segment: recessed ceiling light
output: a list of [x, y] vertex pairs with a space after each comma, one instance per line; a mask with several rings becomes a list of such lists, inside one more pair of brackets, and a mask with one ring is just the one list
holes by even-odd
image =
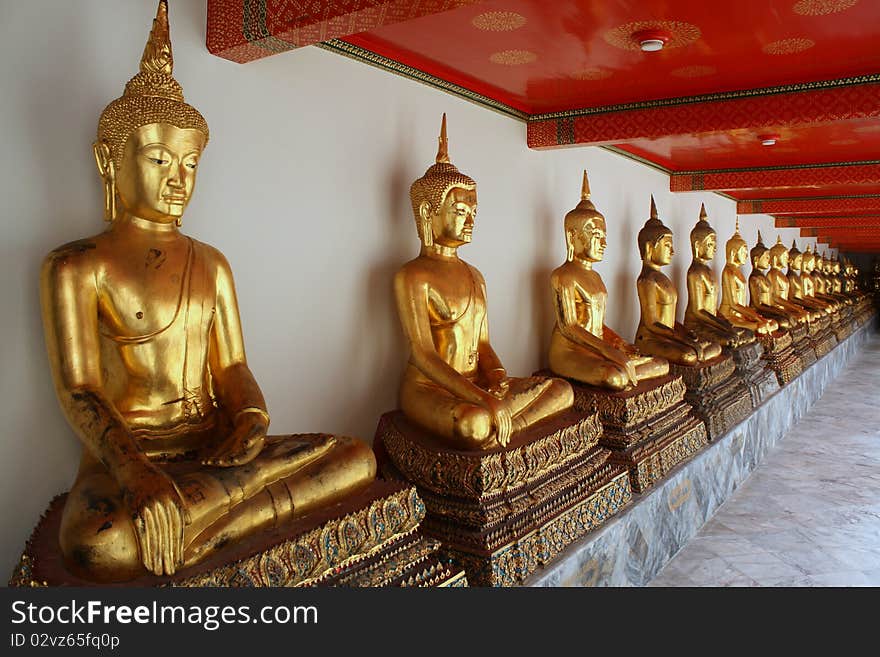
[[639, 44], [641, 50], [645, 52], [655, 52], [663, 49], [667, 42], [671, 39], [672, 35], [669, 31], [661, 29], [648, 29], [635, 32], [632, 36], [633, 40]]
[[762, 145], [767, 147], [775, 145], [779, 139], [779, 135], [775, 134], [764, 134], [757, 136]]

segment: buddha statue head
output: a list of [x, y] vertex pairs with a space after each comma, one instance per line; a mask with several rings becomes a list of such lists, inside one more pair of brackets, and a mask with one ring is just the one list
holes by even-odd
[[800, 272], [802, 268], [803, 256], [802, 252], [797, 248], [795, 239], [793, 240], [791, 249], [789, 251], [789, 271]]
[[474, 180], [461, 172], [449, 161], [446, 116], [444, 112], [442, 119], [438, 151], [435, 164], [428, 168], [424, 175], [411, 185], [410, 196], [419, 237], [425, 247], [436, 245], [455, 248], [471, 241], [477, 207], [476, 184]]
[[770, 259], [770, 254], [768, 249], [763, 243], [760, 229], [758, 232], [756, 245], [751, 249], [750, 254], [752, 265], [754, 270], [765, 270], [769, 267]]
[[566, 214], [564, 221], [564, 225], [568, 262], [577, 259], [586, 263], [598, 262], [602, 260], [606, 246], [606, 225], [604, 216], [598, 212], [590, 199], [590, 190], [587, 172], [584, 170], [581, 194], [581, 200], [575, 208]]
[[707, 214], [703, 203], [700, 210], [699, 220], [690, 233], [690, 239], [693, 256], [696, 259], [704, 262], [711, 261], [715, 257], [717, 246], [717, 238], [716, 233], [707, 220]]
[[788, 265], [789, 252], [782, 242], [781, 236], [777, 236], [777, 242], [769, 249], [770, 265], [773, 269], [781, 270], [787, 267]]
[[650, 216], [638, 234], [637, 239], [639, 250], [643, 262], [657, 266], [669, 265], [674, 254], [672, 231], [659, 219], [654, 199], [652, 194], [651, 201]]
[[815, 265], [815, 256], [812, 250], [810, 245], [808, 245], [803, 255], [802, 262], [802, 273], [807, 275], [811, 274], [814, 269]]
[[727, 263], [736, 267], [742, 266], [746, 261], [748, 253], [748, 245], [740, 233], [739, 220], [737, 216], [735, 227], [735, 232], [726, 243], [725, 248]]
[[156, 17], [141, 60], [140, 71], [127, 84], [123, 95], [109, 104], [102, 113], [98, 124], [97, 139], [93, 147], [98, 170], [104, 183], [105, 197], [105, 219], [113, 221], [120, 207], [130, 215], [153, 222], [179, 224], [193, 191], [198, 160], [209, 138], [208, 125], [197, 109], [184, 102], [182, 86], [173, 77], [173, 58], [170, 39], [167, 0], [160, 0]]

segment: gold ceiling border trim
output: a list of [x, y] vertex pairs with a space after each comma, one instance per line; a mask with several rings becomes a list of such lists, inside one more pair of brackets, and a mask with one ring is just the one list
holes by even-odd
[[880, 73], [838, 79], [759, 88], [690, 96], [677, 97], [603, 106], [530, 115], [528, 120], [537, 122], [616, 112], [712, 102], [819, 90], [876, 83], [880, 83]]
[[[651, 161], [645, 158], [622, 149], [616, 146], [610, 145], [599, 145], [597, 147], [624, 157], [671, 176], [676, 173], [678, 173], [657, 163]], [[581, 143], [580, 147], [591, 146], [582, 144]]]
[[[758, 199], [737, 199], [741, 203], [766, 203], [787, 202], [798, 201], [809, 202], [821, 200], [869, 199], [880, 199], [880, 194], [854, 194], [852, 195], [809, 196], [807, 197], [802, 196], [798, 197], [774, 197]], [[779, 214], [786, 214], [785, 211]]]
[[526, 123], [531, 118], [529, 114], [498, 101], [408, 65], [339, 39], [333, 39], [313, 44], [321, 48], [370, 65], [449, 93], [491, 110]]
[[671, 171], [672, 175], [707, 175], [727, 173], [770, 171], [792, 170], [803, 169], [815, 169], [832, 168], [854, 166], [869, 166], [880, 165], [880, 160], [865, 160], [863, 161], [851, 161], [827, 163], [817, 163], [794, 165], [771, 165], [756, 167], [728, 168], [700, 170], [693, 170]]

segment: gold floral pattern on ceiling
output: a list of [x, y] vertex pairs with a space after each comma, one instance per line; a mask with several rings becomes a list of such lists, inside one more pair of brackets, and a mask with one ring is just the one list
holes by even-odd
[[570, 77], [577, 80], [588, 81], [595, 81], [607, 79], [613, 75], [612, 71], [608, 69], [599, 67], [590, 67], [573, 72]]
[[628, 23], [612, 29], [604, 33], [603, 37], [610, 45], [627, 50], [641, 51], [641, 46], [633, 37], [634, 33], [645, 30], [664, 30], [670, 33], [671, 37], [665, 45], [664, 49], [686, 46], [700, 38], [702, 34], [700, 28], [689, 23], [677, 21], [654, 20], [656, 21], [641, 21]]
[[691, 65], [677, 68], [670, 72], [670, 75], [683, 78], [693, 78], [704, 77], [716, 74], [717, 70], [715, 67], [706, 65]]
[[788, 38], [765, 44], [762, 49], [766, 54], [779, 55], [796, 54], [812, 48], [816, 44], [813, 40], [806, 38]]
[[525, 50], [512, 49], [493, 53], [489, 58], [492, 63], [511, 66], [521, 65], [531, 63], [537, 60], [537, 55], [531, 51]]
[[471, 22], [474, 27], [481, 30], [499, 32], [512, 31], [523, 27], [527, 21], [526, 17], [514, 12], [504, 11], [493, 11], [480, 14], [473, 18]]
[[800, 0], [793, 5], [792, 10], [796, 14], [807, 16], [815, 16], [826, 15], [841, 12], [853, 7], [860, 1], [858, 0]]

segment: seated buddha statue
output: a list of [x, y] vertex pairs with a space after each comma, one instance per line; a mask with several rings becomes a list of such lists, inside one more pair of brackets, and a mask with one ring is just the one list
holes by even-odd
[[640, 308], [640, 319], [636, 335], [636, 344], [641, 352], [660, 357], [678, 365], [693, 366], [721, 356], [721, 346], [716, 342], [702, 339], [675, 319], [678, 294], [675, 286], [660, 268], [669, 264], [674, 253], [671, 230], [658, 218], [655, 202], [652, 195], [650, 216], [638, 234], [637, 239], [643, 266], [637, 280], [637, 286]]
[[717, 313], [718, 299], [716, 278], [710, 264], [716, 255], [717, 241], [716, 233], [709, 223], [704, 205], [702, 205], [698, 222], [690, 233], [690, 239], [693, 259], [687, 273], [688, 302], [684, 317], [684, 325], [696, 333], [725, 347], [737, 347], [754, 341], [754, 333], [750, 329], [736, 326]]
[[812, 250], [809, 244], [803, 256], [802, 269], [803, 292], [805, 297], [815, 299], [826, 305], [830, 312], [835, 312], [838, 308], [838, 304], [837, 300], [825, 295], [820, 290], [820, 286], [824, 286], [824, 281], [817, 271], [820, 261], [817, 253]]
[[477, 205], [476, 182], [450, 163], [444, 113], [436, 162], [411, 186], [410, 195], [421, 248], [419, 256], [403, 265], [394, 278], [395, 297], [403, 330], [412, 350], [399, 393], [400, 408], [410, 420], [446, 440], [455, 448], [483, 450], [507, 445], [512, 435], [544, 419], [571, 408], [573, 401], [572, 387], [564, 380], [544, 377], [510, 378], [489, 341], [486, 284], [479, 271], [458, 257], [458, 248], [472, 241]]
[[762, 315], [775, 319], [781, 328], [788, 330], [797, 324], [799, 317], [783, 309], [774, 303], [771, 283], [764, 273], [769, 267], [770, 261], [770, 252], [763, 243], [760, 231], [758, 231], [757, 244], [750, 250], [750, 256], [752, 263], [752, 271], [748, 279], [750, 298], [750, 305]]
[[587, 174], [585, 170], [580, 203], [564, 217], [564, 226], [567, 249], [567, 261], [551, 273], [551, 283], [555, 299], [556, 323], [551, 339], [549, 358], [551, 370], [557, 374], [595, 386], [618, 390], [638, 385], [641, 380], [665, 376], [669, 372], [668, 362], [661, 358], [641, 355], [636, 348], [625, 341], [604, 323], [607, 299], [607, 290], [600, 275], [593, 268], [593, 264], [603, 259], [606, 246], [606, 225], [604, 216], [598, 212], [590, 199], [590, 191]]
[[782, 270], [788, 267], [789, 252], [782, 242], [779, 235], [777, 241], [768, 251], [770, 268], [766, 276], [771, 288], [770, 294], [771, 304], [789, 313], [800, 323], [812, 318], [812, 313], [790, 298], [790, 285], [787, 274]]
[[801, 274], [803, 263], [804, 254], [797, 248], [795, 239], [793, 240], [791, 249], [789, 250], [788, 263], [789, 300], [797, 304], [805, 309], [814, 313], [814, 319], [816, 318], [815, 313], [826, 314], [830, 312], [829, 306], [815, 299], [805, 296], [804, 291], [804, 282]]
[[242, 537], [271, 528], [360, 489], [374, 479], [376, 463], [369, 446], [352, 439], [321, 435], [269, 436], [267, 404], [246, 360], [234, 285], [229, 264], [219, 251], [182, 233], [179, 228], [194, 187], [198, 164], [209, 137], [207, 122], [195, 108], [184, 102], [182, 89], [173, 76], [166, 0], [162, 0], [137, 74], [101, 115], [93, 151], [105, 191], [105, 217], [110, 223], [103, 233], [58, 247], [45, 258], [41, 274], [41, 299], [46, 341], [60, 407], [83, 446], [78, 474], [62, 511], [59, 541], [68, 570], [92, 581], [122, 581], [147, 574], [170, 575]]
[[759, 335], [769, 335], [778, 330], [779, 324], [775, 319], [764, 316], [748, 305], [747, 298], [747, 283], [741, 267], [745, 264], [748, 252], [748, 245], [739, 233], [739, 222], [737, 217], [735, 233], [726, 243], [726, 263], [722, 273], [722, 299], [717, 313], [736, 326], [753, 330]]

